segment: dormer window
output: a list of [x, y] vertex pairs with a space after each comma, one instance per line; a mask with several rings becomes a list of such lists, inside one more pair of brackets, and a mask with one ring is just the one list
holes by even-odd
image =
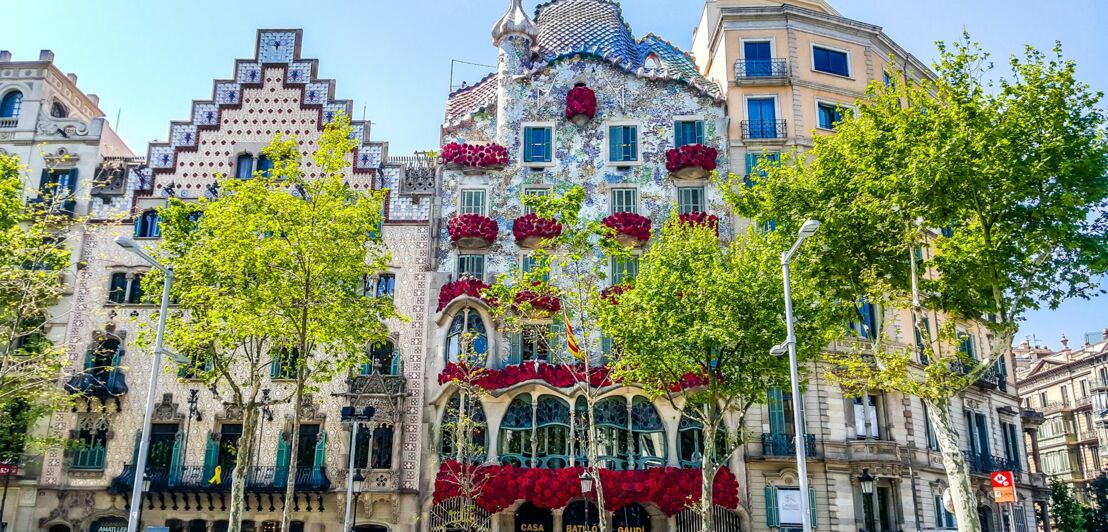
[[56, 100], [52, 102], [50, 112], [50, 116], [54, 118], [64, 119], [68, 117], [69, 112], [66, 106], [60, 102]]

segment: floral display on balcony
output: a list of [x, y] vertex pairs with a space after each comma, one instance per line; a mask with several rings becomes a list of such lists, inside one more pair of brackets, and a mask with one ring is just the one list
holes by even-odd
[[619, 296], [632, 289], [633, 287], [627, 284], [617, 284], [615, 285], [611, 285], [601, 290], [600, 295], [601, 299], [605, 300], [614, 305], [619, 305]]
[[597, 99], [594, 91], [582, 83], [579, 83], [567, 93], [566, 103], [565, 116], [579, 126], [594, 118], [597, 110]]
[[457, 246], [464, 248], [480, 248], [489, 246], [495, 241], [499, 230], [497, 222], [488, 217], [473, 213], [454, 216], [448, 221], [448, 229], [451, 239]]
[[[453, 300], [464, 295], [474, 298], [483, 300], [482, 291], [490, 286], [479, 279], [471, 277], [464, 277], [460, 279], [443, 285], [440, 291], [438, 303], [437, 312], [441, 312]], [[484, 300], [491, 305], [495, 305], [495, 302]]]
[[502, 168], [508, 164], [508, 152], [506, 148], [495, 143], [481, 144], [473, 144], [452, 142], [442, 146], [442, 155], [444, 163], [458, 167], [477, 169], [489, 169]]
[[[474, 485], [479, 486], [474, 500], [478, 506], [491, 513], [501, 512], [519, 500], [524, 500], [540, 508], [552, 509], [565, 507], [571, 500], [582, 497], [580, 478], [583, 467], [574, 467], [558, 469], [522, 468], [510, 465], [483, 465], [473, 471]], [[632, 504], [654, 504], [668, 516], [674, 515], [699, 501], [701, 496], [701, 470], [697, 468], [678, 468], [667, 467], [639, 470], [621, 470], [599, 469], [600, 480], [603, 487], [606, 510], [616, 511]], [[458, 479], [466, 478], [458, 461], [448, 460], [441, 465], [435, 482], [434, 503], [462, 495]], [[738, 507], [738, 480], [727, 468], [719, 468], [713, 483], [713, 503], [731, 509]], [[588, 498], [596, 500], [596, 490], [587, 493]]]
[[561, 300], [555, 295], [542, 293], [530, 290], [525, 290], [517, 293], [514, 297], [513, 306], [517, 309], [521, 306], [528, 305], [531, 313], [546, 314], [552, 314], [561, 310]]
[[719, 221], [718, 216], [709, 214], [705, 212], [694, 211], [694, 212], [685, 213], [679, 215], [679, 219], [682, 224], [691, 225], [705, 225], [715, 230], [717, 237], [719, 233]]
[[633, 247], [637, 247], [642, 245], [649, 240], [651, 231], [652, 224], [650, 219], [644, 216], [630, 212], [619, 212], [603, 219], [602, 224], [616, 231], [616, 239], [622, 244]]
[[[569, 388], [587, 380], [584, 363], [574, 365], [526, 362], [521, 364], [507, 366], [502, 369], [484, 369], [476, 373], [464, 364], [448, 363], [437, 379], [440, 385], [456, 381], [464, 381], [489, 391], [502, 390], [529, 381], [542, 381], [555, 388]], [[611, 377], [609, 368], [605, 366], [589, 367], [588, 382], [592, 388], [603, 388], [617, 383]], [[670, 385], [669, 389], [674, 393], [706, 385], [708, 379], [705, 375], [689, 374], [684, 376], [677, 382]]]
[[532, 213], [513, 220], [513, 233], [517, 242], [521, 247], [530, 248], [538, 247], [543, 241], [559, 236], [562, 232], [562, 225], [555, 220], [540, 218], [536, 214]]
[[718, 152], [715, 148], [698, 144], [690, 144], [667, 150], [666, 155], [667, 161], [666, 168], [677, 177], [690, 179], [707, 177], [710, 172], [715, 170], [717, 166], [716, 160], [718, 156]]

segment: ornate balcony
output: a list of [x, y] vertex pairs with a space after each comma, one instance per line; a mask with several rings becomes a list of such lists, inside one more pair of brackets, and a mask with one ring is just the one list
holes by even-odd
[[1018, 461], [1010, 460], [1006, 458], [993, 456], [988, 454], [976, 453], [969, 451], [962, 451], [971, 473], [985, 475], [997, 471], [1012, 471], [1017, 472], [1022, 470]]
[[737, 84], [753, 84], [760, 81], [772, 81], [779, 82], [788, 77], [788, 59], [780, 58], [767, 59], [737, 60], [735, 64], [735, 75]]
[[108, 364], [104, 364], [100, 357], [90, 353], [87, 357], [85, 368], [79, 373], [70, 378], [65, 387], [66, 392], [80, 395], [87, 398], [96, 398], [102, 402], [112, 399], [116, 400], [128, 392], [125, 376], [121, 370], [121, 361], [122, 351], [114, 353]]
[[787, 121], [783, 120], [745, 120], [741, 122], [742, 138], [745, 141], [780, 141], [786, 139], [787, 135]]
[[[762, 433], [761, 438], [763, 456], [770, 457], [794, 457], [796, 453], [795, 436], [791, 434], [771, 433]], [[815, 438], [812, 434], [804, 434], [806, 455], [813, 458], [816, 454]]]
[[[147, 467], [145, 478], [150, 482], [149, 492], [230, 492], [234, 469], [223, 471], [218, 482], [212, 482], [215, 476], [214, 467], [199, 465], [187, 465], [175, 467]], [[284, 492], [287, 486], [288, 468], [271, 466], [252, 466], [247, 470], [245, 490], [252, 492]], [[331, 484], [324, 466], [298, 467], [295, 477], [295, 490], [305, 492], [317, 492], [330, 490]], [[116, 493], [126, 493], [131, 491], [135, 477], [134, 464], [126, 464], [119, 476], [112, 480], [111, 490]]]

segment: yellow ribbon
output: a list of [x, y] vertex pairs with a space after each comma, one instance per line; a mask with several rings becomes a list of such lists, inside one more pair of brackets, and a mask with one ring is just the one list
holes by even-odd
[[209, 481], [209, 484], [214, 485], [221, 485], [221, 475], [222, 469], [220, 465], [217, 465], [214, 469], [214, 474]]

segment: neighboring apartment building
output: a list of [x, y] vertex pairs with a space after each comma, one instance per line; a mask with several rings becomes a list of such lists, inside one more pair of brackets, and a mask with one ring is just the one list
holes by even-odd
[[[74, 259], [85, 264], [73, 282], [77, 303], [61, 320], [76, 375], [66, 382], [66, 389], [80, 396], [73, 411], [54, 413], [48, 424], [50, 435], [75, 439], [80, 447], [48, 449], [37, 489], [20, 493], [12, 529], [58, 532], [116, 530], [125, 525], [148, 378], [152, 369], [150, 353], [134, 345], [137, 330], [157, 308], [142, 301], [140, 279], [150, 266], [112, 241], [116, 235], [132, 236], [143, 247], [159, 243], [158, 209], [172, 196], [187, 201], [216, 194], [217, 174], [246, 179], [273, 166], [259, 151], [278, 133], [296, 136], [308, 161], [325, 125], [339, 112], [352, 113], [352, 101], [335, 99], [335, 82], [317, 77], [318, 61], [300, 57], [301, 30], [258, 30], [255, 56], [235, 61], [231, 79], [215, 81], [211, 97], [193, 102], [190, 118], [170, 124], [168, 141], [149, 145], [147, 167], [126, 168], [125, 179], [93, 194], [90, 201], [87, 180], [77, 179], [78, 213], [89, 213], [90, 221], [75, 231]], [[390, 341], [370, 349], [374, 364], [325, 386], [296, 407], [287, 404], [265, 409], [256, 434], [242, 434], [241, 414], [183, 371], [164, 372], [158, 380], [142, 519], [145, 525], [167, 526], [173, 532], [225, 531], [234, 451], [239, 438], [257, 438], [261, 447], [247, 475], [245, 530], [275, 531], [280, 520], [293, 415], [301, 420], [293, 531], [336, 530], [342, 526], [346, 481], [352, 473], [356, 482], [358, 531], [415, 530], [420, 452], [416, 442], [420, 423], [426, 272], [432, 248], [428, 222], [434, 181], [434, 163], [423, 157], [388, 159], [386, 142], [371, 141], [369, 123], [353, 122], [358, 143], [346, 181], [356, 190], [389, 188], [382, 236], [392, 255], [387, 272], [366, 282], [365, 290], [378, 297], [391, 297], [411, 322], [389, 322]], [[90, 119], [100, 112], [45, 63], [20, 65], [20, 75], [34, 67], [68, 95], [63, 103]], [[350, 423], [343, 421], [343, 407], [374, 406], [375, 414], [359, 433], [354, 472], [349, 471]], [[27, 84], [19, 135], [54, 93]], [[285, 395], [291, 390], [290, 373], [275, 362], [266, 394]], [[93, 128], [74, 118], [50, 120], [61, 125], [37, 128], [38, 133]], [[94, 149], [80, 161], [92, 165], [99, 163]], [[101, 131], [102, 120], [95, 119], [95, 132]]]
[[1018, 384], [1024, 408], [1042, 413], [1043, 421], [1038, 430], [1029, 434], [1028, 441], [1033, 450], [1035, 468], [1053, 480], [1070, 484], [1078, 498], [1087, 500], [1086, 488], [1091, 480], [1108, 471], [1108, 342], [1103, 335], [1089, 334], [1087, 338], [1098, 342], [1085, 344], [1075, 349], [1069, 348], [1069, 340], [1063, 337], [1061, 350], [1054, 352], [1030, 347], [1026, 342], [1013, 350], [1020, 356], [1030, 356], [1028, 369], [1020, 374]]
[[[502, 154], [500, 159], [484, 167], [450, 163], [442, 174], [435, 218], [439, 228], [432, 291], [439, 296], [438, 310], [429, 322], [426, 380], [427, 402], [422, 498], [431, 531], [463, 530], [456, 517], [466, 515], [463, 496], [437, 500], [435, 478], [450, 460], [467, 461], [443, 432], [460, 404], [458, 388], [449, 378], [464, 348], [463, 334], [474, 335], [471, 349], [497, 384], [481, 399], [477, 416], [487, 422], [480, 462], [519, 467], [518, 476], [539, 469], [546, 476], [586, 462], [583, 419], [588, 413], [583, 390], [571, 382], [533, 375], [557, 373], [569, 359], [561, 314], [531, 317], [521, 333], [501, 333], [485, 302], [463, 288], [495, 280], [497, 275], [532, 267], [534, 247], [526, 232], [513, 234], [514, 222], [531, 214], [521, 201], [524, 195], [560, 194], [578, 185], [587, 191], [581, 215], [588, 220], [614, 216], [651, 222], [658, 230], [677, 205], [680, 213], [724, 213], [723, 199], [704, 174], [676, 176], [666, 169], [666, 150], [694, 144], [723, 149], [727, 136], [723, 95], [718, 86], [699, 75], [690, 56], [653, 34], [636, 39], [622, 16], [620, 4], [604, 0], [556, 0], [539, 5], [532, 19], [517, 0], [510, 0], [508, 12], [494, 25], [492, 36], [500, 55], [498, 72], [449, 96], [442, 132], [444, 158], [465, 149]], [[637, 385], [602, 385], [594, 413], [599, 435], [599, 466], [626, 476], [649, 475], [661, 484], [674, 484], [681, 472], [699, 465], [700, 429], [662, 398], [651, 401]], [[491, 515], [477, 509], [481, 521], [472, 530], [591, 530], [601, 518], [617, 530], [688, 530], [697, 525], [692, 511], [665, 510], [653, 501], [637, 500], [603, 514], [577, 494], [552, 509], [543, 499], [551, 488], [573, 492], [578, 486], [576, 471], [569, 486], [536, 486], [534, 491], [513, 493], [511, 504]], [[583, 259], [584, 270], [597, 265], [607, 276], [589, 276], [589, 285], [615, 285], [637, 272], [638, 258], [614, 260], [600, 253]], [[718, 531], [749, 530], [749, 506], [733, 511], [719, 508]], [[595, 116], [567, 117], [567, 103], [583, 93], [594, 96]], [[579, 340], [594, 346], [592, 363], [600, 369], [606, 359], [596, 348], [604, 343], [574, 323]], [[469, 228], [496, 227], [494, 234], [479, 235]], [[741, 481], [741, 464], [737, 455], [730, 465]], [[726, 156], [717, 161], [726, 172]]]
[[[749, 175], [761, 155], [776, 159], [782, 151], [809, 149], [817, 135], [833, 134], [840, 106], [851, 107], [871, 82], [893, 83], [898, 71], [910, 76], [929, 76], [928, 68], [892, 41], [879, 27], [842, 17], [824, 0], [708, 0], [694, 34], [692, 52], [703, 75], [726, 88], [730, 126], [730, 155], [735, 171]], [[948, 481], [921, 400], [893, 392], [876, 392], [852, 399], [822, 377], [827, 368], [812, 364], [804, 406], [810, 455], [809, 474], [815, 493], [818, 523], [834, 530], [883, 531], [954, 528], [954, 518], [940, 503]], [[979, 502], [978, 517], [985, 530], [1008, 530], [1012, 517], [1017, 531], [1032, 529], [1045, 515], [1047, 497], [1042, 477], [1028, 472], [1021, 433], [1036, 421], [1022, 416], [1010, 357], [1005, 357], [996, 369], [952, 401], [951, 414], [964, 421], [961, 436]], [[748, 417], [747, 430], [762, 433], [763, 443], [747, 446], [745, 495], [753, 504], [753, 530], [799, 528], [799, 521], [779, 493], [798, 482], [789, 437], [792, 430], [789, 413], [794, 407], [786, 394], [771, 390], [768, 403]], [[903, 346], [915, 345], [910, 313], [890, 313], [869, 305], [862, 311], [868, 324], [853, 324], [858, 340], [864, 341], [880, 323]], [[1001, 470], [1016, 471], [1019, 497], [1014, 516], [993, 501], [988, 473]], [[961, 348], [972, 356], [990, 341], [983, 328], [961, 322], [957, 328], [966, 337]], [[859, 478], [865, 471], [878, 479], [872, 494], [863, 493]], [[942, 318], [931, 312], [923, 323], [935, 332]], [[921, 371], [927, 361], [917, 355], [912, 371]], [[892, 56], [897, 68], [888, 68]], [[831, 348], [846, 348], [849, 341]]]
[[[87, 274], [77, 266], [81, 250], [87, 244], [86, 233], [88, 225], [80, 220], [121, 194], [131, 173], [141, 163], [108, 124], [94, 94], [87, 94], [77, 87], [77, 75], [62, 73], [54, 63], [54, 54], [49, 50], [42, 50], [37, 61], [13, 61], [10, 51], [0, 51], [0, 154], [17, 156], [26, 167], [25, 187], [27, 201], [38, 201], [44, 197], [54, 197], [51, 208], [73, 215], [77, 223], [56, 229], [72, 253], [71, 266], [62, 273], [68, 286], [61, 300], [53, 309], [43, 332], [55, 343], [66, 345], [69, 359], [76, 364], [83, 362], [81, 346], [69, 343], [67, 333], [72, 317], [84, 304], [84, 295], [74, 289], [75, 280]], [[39, 476], [62, 457], [57, 452], [45, 457], [38, 457], [23, 461], [17, 475], [9, 481], [4, 516], [10, 530], [31, 530], [38, 526], [34, 513], [37, 503]]]

